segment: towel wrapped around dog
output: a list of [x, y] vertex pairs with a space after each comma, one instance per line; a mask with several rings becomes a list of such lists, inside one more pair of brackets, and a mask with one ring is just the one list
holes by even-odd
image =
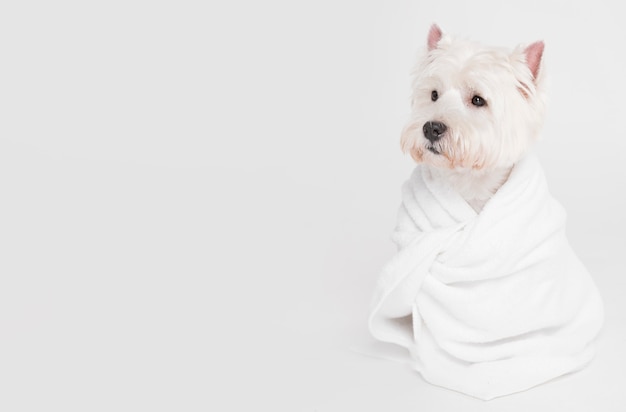
[[550, 194], [540, 164], [534, 156], [527, 156], [514, 167], [507, 181], [478, 213], [458, 194], [442, 186], [432, 178], [429, 168], [418, 165], [402, 189], [402, 202], [393, 239], [400, 249], [383, 270], [375, 292], [369, 322], [370, 331], [377, 339], [409, 348], [412, 366], [430, 383], [486, 400], [524, 390], [584, 367], [594, 356], [594, 341], [603, 323], [603, 306], [598, 292], [590, 276], [569, 245], [565, 233], [566, 212]]

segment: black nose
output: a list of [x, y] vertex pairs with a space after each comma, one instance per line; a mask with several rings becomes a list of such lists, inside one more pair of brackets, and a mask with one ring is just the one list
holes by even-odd
[[436, 121], [429, 121], [424, 124], [423, 129], [424, 136], [430, 141], [434, 143], [439, 140], [447, 129], [447, 127], [444, 123]]

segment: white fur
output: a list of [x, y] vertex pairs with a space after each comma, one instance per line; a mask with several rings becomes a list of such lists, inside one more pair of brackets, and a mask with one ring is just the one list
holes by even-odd
[[[541, 59], [543, 43], [538, 53], [530, 53], [528, 48], [520, 46], [511, 51], [482, 45], [441, 33], [437, 26], [433, 26], [429, 35], [429, 49], [419, 60], [413, 73], [411, 116], [402, 133], [401, 145], [404, 151], [409, 152], [416, 161], [425, 164], [462, 195], [478, 212], [506, 180], [512, 167], [528, 150], [531, 145], [538, 137], [543, 123], [545, 108], [545, 76]], [[425, 138], [422, 128], [427, 121], [439, 121], [447, 125], [447, 130], [441, 139], [433, 144]], [[481, 96], [488, 103], [480, 108], [470, 103], [475, 95]], [[438, 99], [434, 102], [430, 96], [433, 90], [437, 91]], [[532, 58], [538, 61], [533, 76]], [[428, 151], [429, 146], [433, 147], [439, 154]]]

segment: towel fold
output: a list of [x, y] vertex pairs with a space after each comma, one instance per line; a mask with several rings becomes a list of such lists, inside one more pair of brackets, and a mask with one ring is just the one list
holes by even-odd
[[508, 180], [489, 201], [480, 213], [476, 213], [461, 196], [433, 179], [428, 168], [418, 165], [402, 190], [402, 202], [393, 239], [400, 249], [383, 270], [375, 291], [369, 322], [370, 331], [377, 339], [409, 348], [413, 367], [429, 382], [485, 400], [521, 391], [584, 367], [594, 356], [594, 341], [600, 330], [603, 319], [603, 305], [593, 281], [570, 247], [565, 234], [566, 212], [550, 194], [540, 164], [534, 156], [528, 156], [514, 167]]

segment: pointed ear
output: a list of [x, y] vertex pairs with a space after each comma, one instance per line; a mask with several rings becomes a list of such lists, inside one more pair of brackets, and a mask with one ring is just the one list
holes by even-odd
[[430, 51], [436, 48], [438, 43], [442, 37], [442, 32], [440, 28], [435, 24], [433, 24], [430, 29], [428, 34], [427, 43], [428, 47], [428, 51]]
[[538, 41], [526, 47], [524, 51], [526, 62], [532, 74], [534, 79], [537, 79], [541, 66], [542, 57], [545, 45], [544, 45], [543, 41]]

